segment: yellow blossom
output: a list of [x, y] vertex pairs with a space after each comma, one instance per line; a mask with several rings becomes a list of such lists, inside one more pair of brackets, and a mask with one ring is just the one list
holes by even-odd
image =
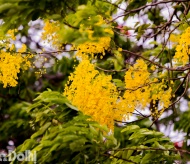
[[15, 34], [15, 32], [18, 30], [9, 30], [3, 39], [6, 44], [4, 46], [5, 48], [0, 50], [1, 55], [0, 56], [0, 83], [2, 83], [4, 88], [5, 88], [8, 86], [14, 87], [17, 85], [18, 73], [20, 73], [21, 69], [23, 70], [27, 70], [31, 65], [30, 61], [29, 60], [32, 56], [33, 55], [24, 54], [25, 51], [26, 53], [26, 45], [24, 44], [23, 43], [22, 47], [15, 52], [13, 51], [16, 51], [14, 44], [13, 44], [10, 42], [16, 39]]
[[77, 56], [83, 59], [88, 59], [88, 55], [92, 55], [91, 56], [93, 59], [95, 54], [99, 54], [99, 53], [103, 55], [102, 58], [105, 54], [106, 49], [107, 50], [109, 50], [110, 46], [111, 37], [110, 39], [110, 37], [102, 37], [97, 40], [99, 41], [95, 41], [89, 42], [91, 41], [78, 45], [77, 47], [77, 51], [76, 56]]
[[114, 123], [114, 119], [117, 119], [123, 115], [120, 111], [117, 106], [118, 97], [118, 93], [116, 89], [116, 87], [112, 82], [111, 84], [112, 77], [104, 74], [99, 73], [99, 71], [95, 70], [94, 65], [89, 62], [89, 60], [83, 60], [78, 66], [73, 74], [69, 77], [69, 81], [71, 82], [71, 85], [68, 84], [65, 89], [64, 95], [71, 101], [73, 105], [74, 105], [85, 114], [88, 115], [92, 116], [92, 119], [98, 122], [103, 125], [107, 125], [110, 129], [113, 129]]
[[[107, 125], [112, 130], [114, 125], [114, 120], [121, 120], [128, 118], [135, 109], [143, 109], [152, 102], [155, 110], [151, 109], [153, 117], [159, 117], [162, 113], [170, 104], [170, 99], [172, 94], [172, 90], [165, 85], [165, 81], [163, 79], [161, 82], [156, 79], [151, 77], [146, 64], [143, 60], [137, 60], [136, 64], [128, 69], [125, 75], [125, 84], [126, 90], [122, 97], [116, 87], [112, 82], [112, 77], [109, 75], [101, 74], [99, 71], [95, 70], [94, 65], [88, 60], [83, 60], [76, 68], [74, 72], [70, 75], [68, 83], [65, 88], [64, 94], [71, 102], [75, 106], [86, 115], [91, 115], [92, 119], [98, 122], [103, 125]], [[159, 113], [155, 106], [157, 101], [159, 103], [159, 107], [162, 109]]]
[[22, 44], [22, 47], [20, 49], [19, 48], [17, 52], [23, 53], [24, 51], [25, 53], [27, 48], [25, 44]]
[[42, 36], [42, 40], [44, 40], [44, 42], [51, 43], [53, 47], [58, 48], [62, 45], [61, 44], [59, 40], [60, 36], [59, 37], [58, 31], [60, 30], [60, 26], [58, 22], [54, 21], [45, 20], [44, 22], [45, 24], [43, 30]]
[[118, 51], [122, 51], [122, 48], [118, 48]]
[[24, 69], [28, 68], [29, 65], [30, 67], [30, 61], [29, 63], [28, 58], [24, 57], [20, 54], [12, 54], [8, 52], [2, 51], [1, 50], [0, 61], [0, 82], [3, 83], [3, 87], [6, 88], [8, 86], [15, 87], [17, 84], [17, 79], [18, 79], [17, 75], [20, 71], [23, 66]]
[[178, 45], [176, 47], [176, 52], [174, 57], [174, 61], [180, 64], [184, 65], [188, 63], [189, 62], [190, 46], [189, 48], [190, 42], [190, 27], [188, 27], [185, 31], [180, 37]]
[[124, 99], [123, 103], [127, 106], [126, 107], [127, 111], [132, 111], [137, 108], [141, 108], [142, 109], [152, 102], [154, 103], [152, 104], [156, 104], [157, 100], [159, 103], [159, 108], [166, 109], [170, 104], [170, 100], [172, 96], [172, 92], [171, 88], [166, 89], [167, 87], [164, 80], [163, 79], [160, 83], [156, 78], [151, 78], [150, 74], [148, 71], [146, 63], [141, 59], [137, 60], [136, 64], [127, 71], [125, 77], [126, 90], [123, 97]]
[[[77, 45], [77, 51], [76, 56], [81, 58], [84, 59], [88, 59], [90, 55], [91, 58], [98, 58], [102, 59], [104, 55], [105, 57], [105, 52], [108, 51], [109, 51], [110, 47], [111, 37], [112, 35], [113, 37], [114, 33], [111, 27], [108, 27], [104, 29], [104, 32], [109, 36], [97, 37], [93, 36], [94, 32], [91, 26], [87, 28], [82, 23], [79, 30], [81, 34], [87, 33], [88, 37], [89, 40], [84, 43]], [[98, 15], [97, 14], [98, 22], [94, 24], [96, 25], [94, 26], [101, 26], [106, 24], [106, 23], [102, 16]], [[97, 54], [102, 54], [98, 56], [97, 55]]]

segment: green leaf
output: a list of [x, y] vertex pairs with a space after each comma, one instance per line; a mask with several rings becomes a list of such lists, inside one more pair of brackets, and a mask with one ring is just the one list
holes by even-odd
[[8, 10], [15, 7], [15, 4], [10, 3], [6, 3], [1, 5], [0, 6], [0, 13], [5, 12], [3, 11]]
[[26, 150], [31, 150], [36, 143], [36, 140], [32, 139], [27, 139], [27, 141], [26, 139], [22, 145], [21, 150], [20, 148], [19, 152], [24, 152]]
[[61, 15], [59, 14], [54, 14], [50, 16], [50, 19], [57, 20], [61, 18]]
[[125, 83], [119, 79], [113, 79], [112, 81], [114, 82], [117, 87], [125, 87]]
[[73, 152], [77, 151], [81, 151], [81, 147], [83, 147], [85, 143], [86, 142], [88, 141], [84, 138], [81, 138], [73, 140], [72, 144], [71, 142], [69, 146], [70, 148]]
[[151, 153], [149, 153], [145, 154], [145, 155], [142, 159], [140, 163], [140, 164], [144, 164], [149, 163], [149, 162], [152, 157], [153, 156], [155, 155]]
[[66, 102], [65, 104], [70, 108], [74, 110], [79, 111], [77, 108], [69, 103]]
[[126, 159], [129, 159], [133, 153], [135, 151], [133, 150], [127, 150]]
[[144, 137], [148, 135], [153, 135], [154, 133], [154, 131], [150, 131], [147, 129], [143, 129], [145, 128], [141, 129], [140, 130], [135, 132], [130, 136], [129, 140], [136, 139], [138, 139]]
[[122, 130], [121, 131], [122, 133], [127, 131], [128, 132], [134, 132], [140, 129], [141, 128], [137, 125], [131, 125], [129, 126], [128, 126]]
[[52, 123], [50, 122], [48, 122], [43, 126], [35, 133], [31, 136], [32, 139], [37, 138], [39, 136], [43, 135], [48, 128], [49, 128]]
[[66, 104], [64, 103], [69, 101], [61, 94], [59, 92], [53, 91], [47, 90], [49, 91], [45, 91], [40, 94], [36, 99], [33, 100], [35, 101], [50, 102], [57, 104]]

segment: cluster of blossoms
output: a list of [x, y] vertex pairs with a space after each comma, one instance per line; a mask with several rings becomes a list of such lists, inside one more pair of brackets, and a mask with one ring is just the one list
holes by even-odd
[[116, 86], [112, 83], [111, 84], [112, 77], [101, 73], [95, 69], [93, 64], [91, 64], [89, 60], [83, 60], [76, 68], [75, 72], [70, 75], [68, 84], [65, 89], [64, 95], [71, 101], [73, 105], [77, 106], [77, 108], [85, 114], [88, 115], [92, 116], [92, 119], [98, 122], [103, 125], [107, 125], [109, 128], [113, 129], [114, 121], [114, 119], [119, 119], [115, 117], [121, 112], [118, 108], [117, 105], [118, 94]]
[[[4, 88], [5, 88], [8, 86], [14, 87], [17, 85], [18, 73], [20, 73], [20, 70], [27, 70], [31, 65], [30, 61], [28, 60], [33, 56], [29, 55], [25, 55], [22, 53], [26, 52], [26, 46], [24, 43], [21, 48], [16, 51], [15, 50], [14, 44], [10, 43], [17, 39], [16, 38], [14, 34], [15, 32], [15, 30], [9, 30], [6, 35], [2, 38], [3, 42], [0, 43], [3, 48], [0, 51], [1, 55], [0, 56], [0, 83], [2, 83]], [[7, 44], [4, 44], [5, 43]]]
[[83, 44], [78, 45], [77, 47], [77, 51], [76, 56], [81, 58], [84, 59], [88, 59], [88, 55], [91, 55], [91, 58], [95, 58], [98, 57], [93, 55], [95, 54], [101, 54], [100, 58], [102, 59], [105, 54], [106, 49], [107, 50], [109, 50], [110, 46], [110, 44], [111, 38], [109, 37], [100, 37], [98, 41], [88, 42], [87, 42]]
[[[80, 27], [79, 31], [81, 34], [86, 33], [87, 33], [88, 39], [89, 40], [84, 43], [77, 45], [77, 51], [76, 56], [81, 58], [82, 59], [88, 59], [90, 54], [90, 58], [95, 58], [100, 57], [101, 60], [105, 54], [105, 51], [109, 51], [110, 48], [111, 36], [113, 36], [114, 32], [112, 31], [111, 27], [108, 27], [103, 30], [104, 32], [107, 36], [101, 37], [97, 37], [93, 36], [94, 32], [90, 27], [87, 29], [82, 25], [80, 25]], [[99, 15], [97, 17], [98, 20], [96, 24], [95, 22], [95, 26], [102, 26], [106, 24], [105, 20]], [[97, 56], [97, 54], [102, 54], [99, 56]]]
[[[171, 88], [167, 89], [162, 80], [159, 84], [158, 80], [150, 77], [150, 73], [148, 72], [146, 63], [142, 60], [137, 60], [137, 63], [126, 72], [125, 79], [125, 86], [126, 90], [122, 97], [117, 90], [116, 86], [111, 82], [113, 78], [109, 75], [101, 74], [99, 71], [95, 70], [94, 65], [88, 60], [83, 60], [78, 66], [73, 74], [69, 77], [69, 81], [66, 86], [64, 94], [72, 103], [74, 105], [85, 114], [92, 116], [92, 119], [98, 122], [103, 125], [107, 125], [112, 130], [114, 125], [114, 120], [119, 120], [121, 121], [130, 115], [135, 109], [139, 108], [144, 109], [152, 100], [154, 105], [158, 102], [162, 112], [168, 107], [170, 103], [171, 93]], [[157, 110], [153, 113], [154, 117], [158, 117], [161, 113], [156, 112], [159, 110]]]
[[44, 43], [48, 44], [53, 45], [54, 48], [59, 48], [61, 45], [59, 39], [60, 37], [58, 32], [56, 32], [60, 30], [60, 24], [58, 22], [54, 21], [45, 20], [44, 23], [45, 24], [43, 28], [42, 37], [42, 41], [43, 39]]
[[5, 50], [1, 50], [0, 53], [1, 53], [0, 58], [0, 82], [3, 83], [3, 87], [5, 88], [8, 86], [14, 87], [16, 86], [18, 82], [17, 83], [18, 76], [17, 76], [21, 69], [24, 70], [29, 69], [27, 68], [31, 66], [30, 60], [29, 62], [28, 58], [32, 57], [28, 55], [27, 56], [23, 56], [22, 52], [26, 52], [26, 47], [24, 44], [21, 49], [19, 49], [16, 53], [6, 52]]
[[188, 27], [185, 31], [180, 37], [178, 45], [176, 47], [176, 52], [174, 57], [174, 61], [178, 63], [182, 63], [182, 65], [184, 65], [188, 63], [189, 62], [190, 46], [190, 27]]
[[154, 107], [158, 100], [159, 102], [159, 108], [160, 108], [164, 109], [168, 107], [170, 103], [171, 95], [172, 90], [165, 85], [164, 80], [160, 82], [159, 81], [158, 79], [154, 78], [151, 77], [146, 64], [141, 58], [141, 60], [137, 60], [136, 64], [132, 67], [129, 68], [125, 75], [125, 78], [126, 90], [123, 97], [125, 98], [126, 107], [131, 109], [140, 108], [142, 109], [146, 107], [152, 100]]
[[[169, 107], [172, 93], [171, 88], [165, 85], [165, 81], [161, 81], [151, 76], [148, 70], [147, 64], [141, 59], [137, 60], [135, 64], [128, 69], [125, 74], [125, 89], [123, 92], [119, 92], [112, 80], [112, 75], [107, 75], [96, 70], [94, 65], [89, 61], [99, 56], [102, 58], [110, 49], [111, 35], [113, 35], [113, 31], [109, 28], [105, 28], [105, 33], [109, 34], [102, 37], [97, 37], [93, 36], [94, 31], [90, 27], [86, 31], [88, 35], [88, 40], [82, 44], [79, 44], [75, 47], [77, 51], [76, 56], [81, 58], [82, 60], [73, 73], [70, 75], [68, 83], [65, 88], [64, 94], [71, 102], [75, 106], [86, 115], [90, 115], [92, 119], [103, 125], [106, 125], [113, 130], [114, 124], [114, 120], [118, 120], [121, 121], [129, 117], [136, 109], [144, 109], [148, 104], [153, 104], [152, 117], [159, 117], [165, 109]], [[11, 49], [9, 48], [10, 51], [1, 50], [0, 63], [0, 82], [4, 84], [4, 87], [9, 86], [16, 86], [18, 77], [17, 76], [21, 69], [26, 69], [31, 66], [27, 56], [23, 56], [22, 53], [26, 51], [26, 46], [24, 46], [15, 53], [11, 53]], [[42, 38], [49, 43], [58, 48], [60, 47], [59, 38], [59, 34], [55, 32], [60, 30], [60, 25], [56, 22], [46, 21], [42, 35]], [[188, 59], [188, 38], [190, 38], [190, 28], [188, 28], [184, 34], [182, 34], [174, 59], [180, 60], [185, 64]], [[100, 26], [106, 22], [100, 16], [99, 22], [95, 25]], [[122, 51], [120, 47], [117, 52]], [[80, 30], [83, 30], [82, 25]], [[13, 38], [14, 36], [10, 33]], [[159, 112], [158, 108], [161, 109]]]
[[126, 90], [124, 94], [125, 101], [126, 105], [127, 108], [132, 109], [138, 108], [141, 107], [143, 108], [146, 107], [150, 100], [150, 81], [151, 83], [150, 77], [150, 73], [148, 72], [146, 63], [142, 60], [137, 60], [137, 62], [134, 66], [129, 68], [125, 75], [125, 78]]
[[[72, 49], [76, 49], [77, 51], [76, 56], [82, 59], [88, 59], [90, 55], [91, 58], [95, 58], [97, 57], [96, 54], [101, 54], [99, 57], [102, 59], [105, 54], [105, 51], [109, 51], [110, 48], [111, 36], [113, 36], [114, 32], [112, 31], [111, 27], [104, 28], [103, 32], [107, 35], [103, 37], [95, 37], [94, 34], [94, 30], [89, 27], [91, 26], [87, 27], [82, 24], [81, 24], [79, 28], [79, 32], [82, 35], [86, 34], [88, 39], [89, 40], [81, 44], [73, 45]], [[61, 37], [59, 32], [61, 29], [61, 27], [59, 23], [55, 21], [44, 20], [44, 25], [42, 35], [42, 40], [46, 43], [51, 45], [55, 48], [58, 48], [58, 50], [61, 46], [61, 42], [60, 44]], [[97, 15], [96, 18], [98, 20], [95, 24], [95, 26], [100, 27], [105, 25], [106, 23], [104, 19], [99, 15]], [[91, 19], [90, 17], [89, 20]]]

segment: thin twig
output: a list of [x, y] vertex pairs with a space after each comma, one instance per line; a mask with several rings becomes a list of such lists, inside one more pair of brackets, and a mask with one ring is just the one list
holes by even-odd
[[122, 123], [126, 125], [135, 123], [139, 121], [143, 120], [151, 116], [152, 115], [149, 115], [145, 116], [137, 120], [136, 120], [129, 122], [122, 121], [116, 120], [113, 121], [117, 122]]
[[177, 88], [174, 93], [175, 95], [176, 93], [179, 89], [184, 83], [188, 75], [188, 73], [184, 78], [183, 80]]
[[71, 25], [67, 22], [64, 21], [63, 23], [69, 27], [75, 29], [79, 30], [78, 29], [80, 28], [76, 27], [75, 27]]
[[137, 12], [151, 6], [155, 6], [159, 4], [167, 3], [174, 2], [189, 2], [189, 0], [169, 0], [167, 1], [161, 1], [153, 3], [147, 4], [138, 8], [130, 10], [120, 15], [113, 19], [108, 23], [110, 23], [121, 17], [125, 16], [129, 14]]
[[105, 72], [122, 72], [127, 71], [127, 69], [117, 70], [110, 70], [104, 69], [100, 67], [96, 66], [96, 68]]
[[146, 117], [145, 115], [140, 112], [136, 109], [134, 110], [139, 113], [141, 116]]
[[[190, 70], [186, 76], [187, 77], [183, 79], [183, 81], [179, 86], [181, 86], [184, 82], [186, 80], [186, 86], [183, 93], [182, 94], [179, 98], [167, 107], [164, 111], [165, 111], [171, 107], [175, 104], [180, 101], [180, 100], [184, 95], [187, 91], [188, 89], [189, 84], [188, 86], [189, 78]], [[159, 118], [155, 119], [152, 123], [149, 128], [151, 128], [154, 123], [158, 120], [158, 119]], [[176, 88], [178, 89], [180, 87]], [[186, 79], [186, 78], [187, 78], [188, 79]], [[159, 110], [159, 112], [160, 112], [160, 111]]]
[[156, 83], [158, 83], [158, 81], [154, 82], [146, 83], [145, 84], [134, 89], [126, 88], [125, 90], [135, 91], [139, 89], [150, 85]]
[[147, 148], [129, 148], [115, 149], [119, 151], [132, 150], [137, 150], [135, 151], [141, 150], [156, 151], [160, 150], [163, 151], [167, 151], [180, 152], [190, 154], [190, 152], [186, 150], [180, 149], [168, 149], [158, 148], [151, 147]]
[[110, 4], [116, 7], [117, 8], [123, 10], [124, 11], [126, 10], [122, 8], [115, 4], [105, 0], [102, 0], [102, 2], [105, 2]]
[[169, 35], [167, 39], [163, 45], [162, 49], [157, 56], [156, 56], [151, 60], [153, 61], [158, 58], [163, 51], [164, 51], [168, 41], [172, 32], [176, 30], [180, 25], [181, 24], [177, 25], [174, 29], [169, 32]]
[[146, 58], [140, 54], [135, 53], [128, 50], [124, 50], [123, 48], [122, 52], [125, 52], [135, 56], [137, 56], [155, 65], [161, 68], [172, 71], [177, 71], [182, 72], [190, 69], [190, 65], [187, 64], [187, 65], [183, 67], [171, 68], [166, 67], [159, 64], [151, 60]]
[[120, 159], [124, 161], [131, 162], [129, 163], [137, 164], [137, 163], [130, 160], [125, 159], [118, 157], [114, 155], [108, 154], [103, 154], [101, 155], [111, 157], [115, 158]]
[[187, 75], [186, 85], [184, 91], [181, 96], [168, 107], [168, 108], [175, 104], [175, 103], [179, 102], [182, 97], [184, 96], [188, 89], [188, 87], [189, 77], [190, 71]]

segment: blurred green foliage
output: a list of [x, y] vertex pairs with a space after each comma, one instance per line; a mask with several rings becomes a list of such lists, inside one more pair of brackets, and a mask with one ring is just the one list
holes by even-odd
[[[13, 141], [17, 152], [23, 152], [26, 150], [37, 151], [37, 163], [119, 163], [173, 163], [182, 159], [185, 162], [189, 160], [189, 156], [178, 152], [169, 138], [165, 137], [156, 126], [150, 127], [152, 120], [147, 118], [141, 121], [135, 122], [128, 125], [119, 127], [119, 124], [116, 124], [114, 133], [109, 133], [108, 129], [91, 120], [89, 116], [85, 116], [65, 98], [62, 94], [69, 75], [74, 70], [73, 66], [78, 64], [78, 60], [76, 61], [70, 57], [75, 54], [72, 52], [69, 57], [64, 57], [61, 59], [55, 59], [55, 64], [47, 69], [47, 73], [42, 75], [42, 77], [37, 77], [33, 68], [29, 71], [21, 72], [19, 75], [18, 86], [14, 88], [4, 88], [0, 83], [0, 150], [8, 151], [9, 141]], [[22, 26], [22, 29], [16, 33], [27, 36], [30, 27], [28, 22], [38, 20], [50, 20], [59, 21], [61, 25], [61, 29], [59, 32], [62, 37], [63, 47], [67, 44], [80, 44], [89, 40], [87, 33], [81, 33], [79, 29], [82, 23], [84, 29], [90, 26], [94, 31], [94, 37], [112, 36], [111, 44], [112, 50], [107, 52], [103, 60], [96, 59], [97, 66], [107, 70], [117, 70], [105, 73], [113, 75], [113, 81], [120, 91], [124, 90], [124, 72], [119, 72], [123, 69], [126, 69], [136, 61], [139, 57], [126, 52], [122, 57], [116, 57], [119, 47], [136, 53], [148, 59], [156, 59], [153, 61], [164, 66], [172, 65], [171, 59], [175, 53], [175, 47], [164, 47], [169, 44], [169, 40], [159, 42], [162, 38], [161, 34], [171, 33], [173, 28], [178, 27], [178, 32], [181, 32], [189, 26], [189, 21], [190, 15], [184, 13], [188, 8], [190, 2], [176, 3], [171, 1], [171, 6], [174, 10], [174, 14], [180, 22], [169, 22], [161, 13], [161, 7], [156, 5], [145, 10], [146, 3], [154, 3], [149, 0], [144, 1], [136, 0], [117, 0], [114, 2], [106, 0], [37, 0], [16, 0], [12, 1], [0, 0], [0, 19], [2, 20], [0, 32], [1, 35], [5, 34], [9, 29], [16, 29]], [[170, 124], [174, 125], [175, 129], [185, 133], [184, 144], [182, 148], [189, 150], [188, 139], [189, 141], [189, 119], [190, 115], [189, 110], [185, 112], [181, 111], [180, 106], [174, 105], [167, 110], [172, 113], [157, 121], [160, 125], [167, 128]], [[186, 72], [163, 71], [163, 68], [158, 68], [158, 73], [163, 73], [165, 79], [168, 79], [167, 86], [172, 85], [176, 96], [172, 99], [172, 103], [183, 94], [185, 86], [179, 78], [185, 75]], [[139, 19], [136, 23], [133, 28], [126, 23], [126, 20], [135, 19], [137, 16], [146, 20], [142, 23]], [[121, 23], [113, 20], [122, 9], [124, 15], [121, 19]], [[100, 26], [96, 24], [99, 20], [99, 14], [106, 22]], [[112, 35], [104, 31], [105, 28], [113, 28], [114, 34]], [[145, 48], [143, 44], [150, 39], [151, 35], [152, 42]], [[189, 101], [188, 92], [182, 96], [185, 100]], [[150, 69], [152, 64], [150, 62], [147, 69]], [[117, 26], [121, 25], [124, 31]], [[17, 160], [11, 163], [19, 163]], [[28, 39], [28, 46], [29, 47], [30, 39]], [[129, 39], [134, 35], [133, 40]], [[147, 34], [147, 29], [151, 30]], [[170, 82], [174, 81], [173, 86]]]

